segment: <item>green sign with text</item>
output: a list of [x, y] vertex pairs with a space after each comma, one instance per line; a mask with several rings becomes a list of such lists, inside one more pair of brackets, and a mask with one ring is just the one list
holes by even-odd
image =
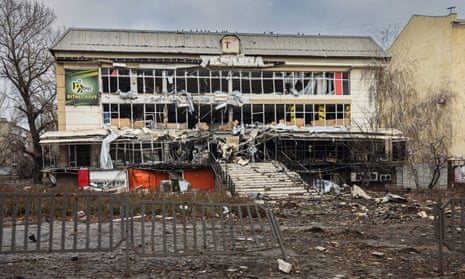
[[65, 83], [66, 105], [99, 105], [98, 92], [98, 70], [65, 70]]

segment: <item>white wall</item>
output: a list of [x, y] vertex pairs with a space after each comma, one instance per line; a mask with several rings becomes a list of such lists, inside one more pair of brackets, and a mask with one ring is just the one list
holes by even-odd
[[352, 102], [351, 110], [352, 126], [355, 127], [359, 127], [363, 129], [371, 128], [369, 123], [371, 119], [375, 118], [375, 104], [371, 102], [369, 97], [370, 93], [370, 88], [375, 82], [373, 78], [373, 74], [363, 70], [359, 69], [353, 69], [350, 74], [350, 83]]
[[[428, 184], [431, 180], [431, 174], [432, 176], [431, 169], [425, 164], [417, 164], [415, 168], [417, 172], [419, 183], [419, 189], [427, 189]], [[402, 182], [404, 188], [417, 189], [413, 175], [409, 166], [404, 164]], [[447, 189], [447, 168], [445, 167], [441, 169], [441, 174], [439, 179], [437, 183], [434, 187], [434, 189]]]
[[66, 106], [65, 110], [66, 112], [66, 130], [70, 131], [73, 130], [80, 130], [95, 129], [102, 128], [103, 118], [103, 113], [101, 110], [100, 106]]

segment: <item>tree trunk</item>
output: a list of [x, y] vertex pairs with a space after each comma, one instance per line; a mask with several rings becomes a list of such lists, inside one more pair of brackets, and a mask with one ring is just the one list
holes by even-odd
[[34, 184], [42, 184], [42, 171], [41, 173], [42, 165], [42, 156], [38, 156], [34, 158], [34, 163], [33, 180]]
[[434, 167], [432, 178], [428, 186], [429, 189], [433, 189], [434, 187], [437, 183], [440, 177], [440, 166], [435, 166], [435, 169]]

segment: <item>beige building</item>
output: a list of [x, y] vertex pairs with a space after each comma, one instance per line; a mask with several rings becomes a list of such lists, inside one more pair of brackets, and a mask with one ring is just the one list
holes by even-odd
[[[134, 166], [156, 168], [163, 164], [211, 164], [199, 158], [238, 156], [254, 161], [280, 160], [305, 174], [314, 174], [317, 168], [325, 178], [343, 177], [339, 182], [359, 181], [359, 171], [370, 162], [390, 162], [378, 166], [371, 177], [373, 182], [379, 182], [378, 171], [390, 183], [396, 172], [394, 168], [403, 162], [405, 149], [403, 137], [395, 131], [379, 129], [371, 124], [377, 107], [370, 96], [376, 82], [372, 70], [385, 63], [390, 58], [370, 37], [343, 37], [261, 34], [237, 34], [206, 32], [69, 29], [51, 49], [56, 61], [59, 131], [45, 134], [41, 142], [44, 147], [58, 144], [60, 151], [59, 157], [48, 160], [59, 170], [83, 167], [97, 168], [118, 167]], [[109, 156], [103, 156], [106, 149]]]
[[4, 118], [0, 118], [0, 176], [5, 175], [18, 175], [22, 177], [30, 177], [32, 174], [29, 167], [31, 162], [29, 157], [23, 152], [23, 148], [30, 152], [30, 144], [31, 142], [27, 132], [24, 128], [17, 126], [16, 122], [11, 122]]
[[[438, 101], [438, 105], [446, 105], [452, 123], [453, 137], [448, 156], [453, 168], [455, 164], [463, 165], [463, 160], [454, 160], [463, 158], [465, 154], [465, 124], [463, 120], [465, 116], [465, 85], [464, 81], [465, 71], [465, 20], [457, 19], [457, 14], [451, 13], [444, 16], [430, 16], [414, 15], [401, 32], [389, 50], [392, 56], [391, 67], [406, 68], [412, 73], [410, 81], [420, 96], [431, 95], [443, 91], [452, 92], [454, 97], [448, 100], [442, 99]], [[449, 176], [449, 184], [454, 180], [453, 176]]]

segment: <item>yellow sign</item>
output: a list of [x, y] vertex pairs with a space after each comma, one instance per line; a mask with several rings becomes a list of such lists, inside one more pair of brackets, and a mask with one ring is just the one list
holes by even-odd
[[319, 119], [321, 120], [325, 120], [325, 107], [324, 105], [320, 105], [319, 108]]

